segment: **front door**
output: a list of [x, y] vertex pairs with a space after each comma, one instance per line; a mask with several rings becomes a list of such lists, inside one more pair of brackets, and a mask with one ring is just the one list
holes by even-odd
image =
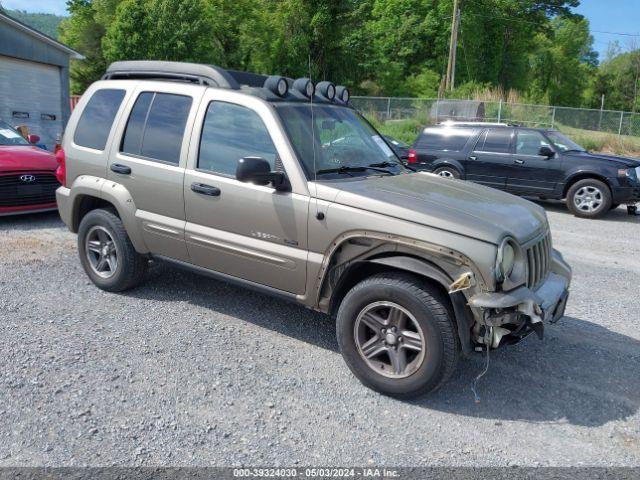
[[273, 129], [277, 128], [273, 121], [269, 121], [270, 111], [257, 111], [254, 98], [239, 98], [232, 103], [215, 99], [216, 92], [212, 91], [203, 103], [197, 122], [202, 131], [195, 133], [192, 142], [198, 142], [198, 149], [192, 149], [194, 157], [186, 171], [184, 184], [186, 223], [185, 237], [191, 262], [199, 266], [288, 292], [304, 294], [306, 282], [308, 195], [294, 192], [280, 192], [271, 187], [240, 182], [234, 178], [238, 159], [251, 156], [264, 158], [271, 164], [272, 170], [284, 170], [267, 124]]
[[552, 145], [540, 132], [533, 130], [519, 130], [516, 137], [513, 167], [510, 172], [507, 183], [507, 189], [511, 192], [521, 195], [543, 196], [553, 194], [559, 182], [563, 182], [564, 176], [562, 168], [562, 160], [557, 156], [551, 158], [539, 155], [540, 148], [545, 146], [553, 149]]
[[513, 160], [511, 151], [513, 138], [513, 128], [494, 128], [483, 132], [479, 137], [475, 147], [464, 163], [466, 177], [464, 179], [488, 186], [504, 190], [506, 187], [507, 179], [510, 171], [513, 167]]
[[135, 99], [128, 115], [124, 115], [118, 127], [117, 138], [121, 139], [109, 158], [108, 178], [122, 185], [127, 189], [136, 208], [136, 217], [140, 225], [146, 245], [152, 253], [186, 261], [188, 257], [184, 237], [185, 214], [184, 209], [183, 182], [189, 141], [184, 140], [186, 127], [193, 122], [199, 101], [204, 89], [200, 87], [158, 82], [147, 84], [133, 95]]

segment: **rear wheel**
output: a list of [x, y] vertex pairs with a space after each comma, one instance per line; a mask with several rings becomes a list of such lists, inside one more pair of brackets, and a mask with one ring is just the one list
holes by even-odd
[[339, 308], [337, 322], [337, 336], [341, 352], [347, 364], [356, 377], [368, 387], [388, 395], [406, 397], [435, 390], [448, 380], [455, 368], [459, 354], [459, 346], [453, 320], [443, 295], [437, 290], [416, 277], [404, 274], [387, 273], [373, 276], [356, 285], [345, 297]]
[[597, 218], [609, 211], [612, 205], [612, 200], [611, 193], [608, 186], [600, 180], [592, 179], [585, 179], [577, 182], [570, 187], [567, 194], [567, 208], [575, 215], [582, 218]]
[[146, 258], [136, 252], [120, 219], [112, 212], [101, 209], [97, 209], [88, 213], [81, 221], [78, 232], [78, 248], [81, 262], [85, 271], [94, 284], [104, 290], [114, 292], [126, 290], [136, 286], [144, 277], [148, 262]]
[[459, 179], [460, 177], [460, 173], [455, 167], [451, 167], [446, 166], [442, 167], [439, 167], [434, 170], [433, 173], [439, 176], [446, 178], [452, 178]]

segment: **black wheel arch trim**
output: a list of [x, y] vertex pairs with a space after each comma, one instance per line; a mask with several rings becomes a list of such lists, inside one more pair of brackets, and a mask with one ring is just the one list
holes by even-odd
[[566, 198], [568, 192], [572, 185], [579, 181], [587, 179], [592, 179], [600, 181], [606, 184], [609, 188], [612, 193], [615, 187], [611, 182], [609, 178], [601, 172], [598, 172], [590, 170], [582, 170], [580, 171], [574, 172], [568, 175], [563, 185], [562, 198]]
[[462, 165], [459, 161], [447, 158], [442, 158], [444, 159], [439, 159], [435, 161], [432, 165], [432, 171], [434, 171], [438, 168], [445, 167], [451, 167], [455, 168], [459, 172], [461, 176], [464, 176], [464, 169]]

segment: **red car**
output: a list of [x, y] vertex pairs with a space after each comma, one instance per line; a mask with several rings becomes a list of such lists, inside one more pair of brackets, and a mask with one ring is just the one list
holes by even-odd
[[56, 157], [49, 152], [33, 145], [40, 140], [36, 135], [29, 135], [29, 141], [25, 140], [14, 128], [4, 122], [0, 121], [0, 216], [6, 215], [37, 212], [56, 209], [55, 191], [60, 185], [56, 177], [55, 172], [57, 165]]

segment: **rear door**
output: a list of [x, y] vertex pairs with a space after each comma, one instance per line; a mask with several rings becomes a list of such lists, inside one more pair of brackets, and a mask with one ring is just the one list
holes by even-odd
[[507, 179], [513, 167], [513, 160], [512, 149], [514, 133], [514, 128], [492, 128], [485, 131], [480, 135], [476, 143], [475, 147], [469, 155], [465, 162], [466, 179], [478, 183], [503, 190], [506, 189]]
[[188, 257], [184, 236], [185, 221], [183, 184], [189, 138], [184, 131], [191, 131], [187, 126], [192, 124], [205, 87], [165, 82], [146, 82], [138, 87], [130, 102], [128, 113], [122, 117], [116, 137], [118, 143], [112, 148], [107, 175], [109, 179], [121, 184], [128, 190], [136, 207], [136, 213], [146, 245], [152, 253], [186, 261]]
[[546, 146], [552, 149], [555, 148], [541, 132], [534, 130], [519, 129], [516, 133], [514, 163], [508, 178], [507, 189], [511, 192], [521, 195], [543, 196], [552, 194], [555, 190], [558, 183], [564, 181], [564, 175], [561, 158], [557, 156], [551, 158], [539, 155], [540, 148]]

